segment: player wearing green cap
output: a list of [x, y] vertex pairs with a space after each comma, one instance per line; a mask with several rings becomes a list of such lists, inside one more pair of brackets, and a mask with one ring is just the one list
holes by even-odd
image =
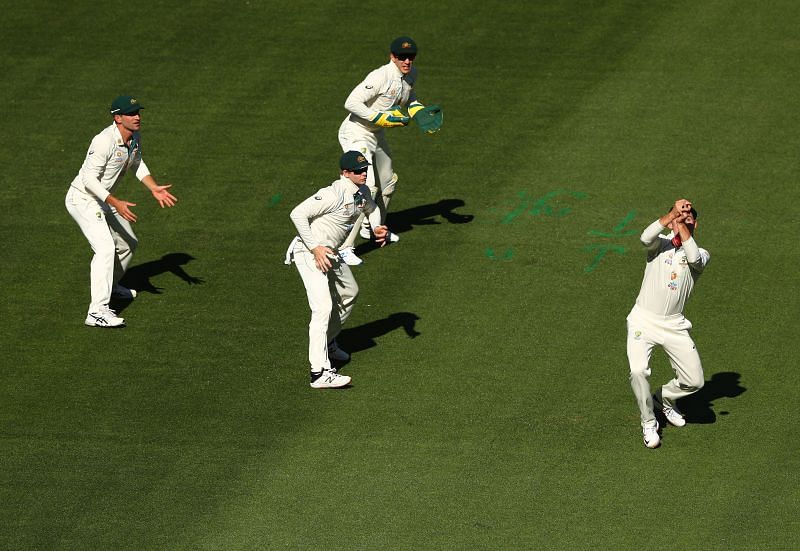
[[136, 204], [118, 198], [113, 194], [127, 172], [132, 172], [149, 190], [162, 208], [174, 206], [177, 200], [168, 190], [171, 185], [158, 185], [143, 160], [140, 134], [142, 105], [133, 96], [119, 96], [111, 103], [112, 124], [93, 138], [82, 166], [70, 185], [65, 201], [67, 210], [80, 227], [94, 252], [90, 267], [91, 299], [85, 325], [105, 328], [125, 326], [125, 322], [109, 305], [112, 294], [118, 298], [134, 299], [137, 291], [123, 287], [118, 284], [129, 264], [138, 242], [130, 222], [136, 222], [136, 215], [129, 209]]

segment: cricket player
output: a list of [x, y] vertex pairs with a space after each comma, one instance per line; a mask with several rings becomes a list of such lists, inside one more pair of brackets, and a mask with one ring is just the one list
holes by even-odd
[[294, 262], [305, 286], [312, 315], [309, 325], [309, 337], [310, 387], [315, 388], [339, 388], [351, 383], [351, 377], [338, 374], [330, 360], [347, 361], [350, 355], [339, 348], [335, 339], [352, 310], [359, 290], [350, 268], [341, 258], [339, 249], [359, 216], [365, 214], [369, 216], [377, 242], [382, 246], [387, 242], [388, 228], [381, 224], [380, 213], [365, 184], [370, 164], [365, 155], [358, 151], [347, 151], [340, 158], [341, 177], [329, 186], [321, 189], [292, 210], [290, 217], [297, 230], [297, 235], [290, 244], [286, 256], [286, 265]]
[[127, 172], [132, 172], [149, 190], [162, 208], [174, 206], [177, 200], [169, 191], [170, 185], [158, 185], [143, 160], [140, 134], [142, 105], [133, 96], [119, 96], [111, 103], [112, 124], [93, 138], [82, 166], [69, 188], [65, 201], [67, 210], [79, 226], [94, 252], [90, 267], [91, 300], [85, 322], [87, 326], [108, 328], [125, 326], [125, 322], [109, 305], [112, 295], [118, 298], [134, 299], [137, 291], [122, 287], [119, 282], [129, 265], [138, 242], [131, 225], [138, 218], [130, 209], [136, 204], [118, 198], [114, 193]]
[[[375, 200], [379, 210], [381, 223], [385, 223], [388, 206], [397, 182], [397, 176], [393, 171], [391, 151], [385, 136], [385, 129], [406, 126], [410, 121], [424, 106], [416, 98], [414, 88], [417, 78], [417, 71], [413, 65], [418, 49], [414, 40], [405, 35], [391, 42], [388, 63], [370, 72], [363, 81], [354, 88], [347, 98], [344, 105], [349, 113], [339, 128], [338, 139], [344, 151], [355, 150], [361, 152], [373, 166], [367, 176], [366, 184]], [[341, 249], [342, 257], [348, 265], [358, 265], [363, 262], [354, 252], [355, 238], [360, 233], [365, 240], [371, 237], [369, 224], [363, 217], [358, 220]], [[390, 242], [398, 242], [399, 236], [391, 233], [388, 238]], [[406, 106], [409, 116], [405, 116], [399, 109]]]
[[[647, 263], [641, 288], [635, 304], [627, 319], [627, 352], [630, 368], [630, 383], [640, 410], [644, 444], [650, 449], [660, 446], [659, 425], [654, 413], [654, 400], [658, 403], [667, 421], [678, 428], [687, 423], [676, 407], [676, 401], [699, 390], [705, 384], [700, 358], [690, 334], [692, 324], [683, 316], [683, 308], [694, 287], [696, 281], [704, 270], [710, 259], [709, 253], [698, 246], [693, 237], [697, 222], [697, 213], [689, 200], [679, 198], [669, 212], [648, 226], [641, 235], [641, 242], [647, 249]], [[668, 356], [676, 377], [661, 387], [656, 396], [652, 396], [648, 379], [651, 373], [649, 362], [655, 345], [660, 345]], [[667, 236], [660, 234], [666, 229], [672, 230]]]

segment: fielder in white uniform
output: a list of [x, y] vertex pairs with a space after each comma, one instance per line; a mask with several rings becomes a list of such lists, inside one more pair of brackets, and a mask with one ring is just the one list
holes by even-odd
[[[660, 446], [659, 425], [654, 413], [654, 399], [660, 406], [667, 421], [674, 426], [685, 426], [685, 420], [676, 408], [676, 401], [699, 390], [705, 384], [700, 358], [690, 334], [692, 324], [683, 316], [683, 308], [696, 282], [710, 260], [709, 253], [698, 246], [693, 237], [696, 224], [697, 213], [688, 200], [679, 199], [669, 212], [648, 226], [641, 235], [641, 241], [647, 248], [647, 264], [641, 288], [635, 304], [627, 319], [627, 352], [630, 368], [630, 382], [640, 411], [644, 443], [649, 449]], [[651, 373], [649, 362], [655, 345], [660, 345], [668, 356], [676, 377], [661, 387], [656, 396], [652, 395], [648, 379]], [[665, 236], [660, 233], [668, 228], [672, 232]]]
[[384, 245], [389, 232], [380, 220], [380, 214], [365, 183], [370, 164], [362, 153], [348, 150], [340, 158], [341, 177], [301, 203], [292, 210], [290, 217], [297, 230], [297, 237], [291, 242], [287, 251], [286, 264], [294, 262], [305, 286], [312, 315], [309, 325], [309, 346], [308, 355], [312, 388], [336, 388], [348, 385], [352, 378], [337, 373], [330, 360], [346, 361], [350, 356], [338, 347], [335, 339], [352, 310], [358, 295], [358, 286], [349, 267], [339, 256], [338, 250], [361, 214], [368, 215], [378, 243]]
[[136, 222], [136, 215], [129, 209], [136, 204], [117, 198], [113, 193], [127, 172], [132, 172], [151, 192], [162, 208], [174, 206], [177, 200], [168, 190], [170, 185], [158, 185], [143, 160], [140, 135], [142, 105], [132, 96], [121, 96], [112, 101], [111, 111], [113, 123], [93, 138], [82, 166], [69, 188], [65, 201], [67, 210], [78, 224], [94, 252], [90, 267], [91, 299], [85, 325], [105, 328], [125, 326], [125, 321], [109, 307], [111, 296], [133, 299], [137, 292], [119, 285], [119, 281], [129, 265], [138, 242], [130, 222]]
[[[374, 197], [380, 212], [381, 223], [385, 223], [388, 206], [398, 180], [393, 170], [391, 153], [384, 129], [408, 125], [412, 116], [425, 107], [416, 98], [414, 88], [417, 78], [417, 70], [413, 65], [418, 49], [413, 39], [403, 36], [391, 42], [389, 62], [369, 73], [364, 80], [355, 87], [346, 99], [344, 107], [350, 112], [339, 127], [338, 138], [343, 151], [355, 150], [361, 152], [373, 166], [367, 177], [366, 184]], [[360, 231], [362, 237], [370, 239], [370, 227], [362, 216], [355, 225], [341, 249], [342, 255], [348, 265], [358, 265], [363, 261], [354, 254], [354, 242]], [[395, 243], [400, 237], [390, 233], [388, 240]], [[404, 115], [398, 108], [408, 106], [408, 116]]]

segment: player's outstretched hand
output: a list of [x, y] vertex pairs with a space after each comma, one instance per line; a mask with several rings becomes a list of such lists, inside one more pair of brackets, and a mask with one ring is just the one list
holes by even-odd
[[124, 219], [130, 222], [136, 222], [137, 218], [135, 214], [131, 211], [129, 207], [136, 206], [136, 204], [128, 201], [121, 200], [109, 194], [106, 199], [106, 203], [116, 210]]
[[328, 271], [333, 266], [329, 257], [335, 257], [336, 253], [331, 249], [323, 245], [319, 245], [312, 250], [317, 268], [324, 273]]
[[151, 189], [151, 192], [155, 199], [158, 201], [161, 208], [168, 207], [172, 207], [177, 203], [177, 198], [171, 194], [167, 189], [171, 187], [171, 183], [166, 185], [158, 185]]

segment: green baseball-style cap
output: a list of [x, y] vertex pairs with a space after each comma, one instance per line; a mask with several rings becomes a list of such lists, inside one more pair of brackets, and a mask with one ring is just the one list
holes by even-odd
[[343, 170], [353, 171], [363, 169], [371, 165], [370, 164], [362, 153], [357, 151], [346, 151], [340, 158], [340, 168]]
[[124, 95], [118, 97], [112, 102], [110, 112], [113, 115], [119, 114], [122, 115], [129, 115], [144, 108], [138, 101], [138, 100], [131, 96]]
[[416, 42], [411, 38], [407, 36], [401, 36], [392, 41], [390, 48], [390, 52], [394, 54], [416, 54], [418, 50]]

